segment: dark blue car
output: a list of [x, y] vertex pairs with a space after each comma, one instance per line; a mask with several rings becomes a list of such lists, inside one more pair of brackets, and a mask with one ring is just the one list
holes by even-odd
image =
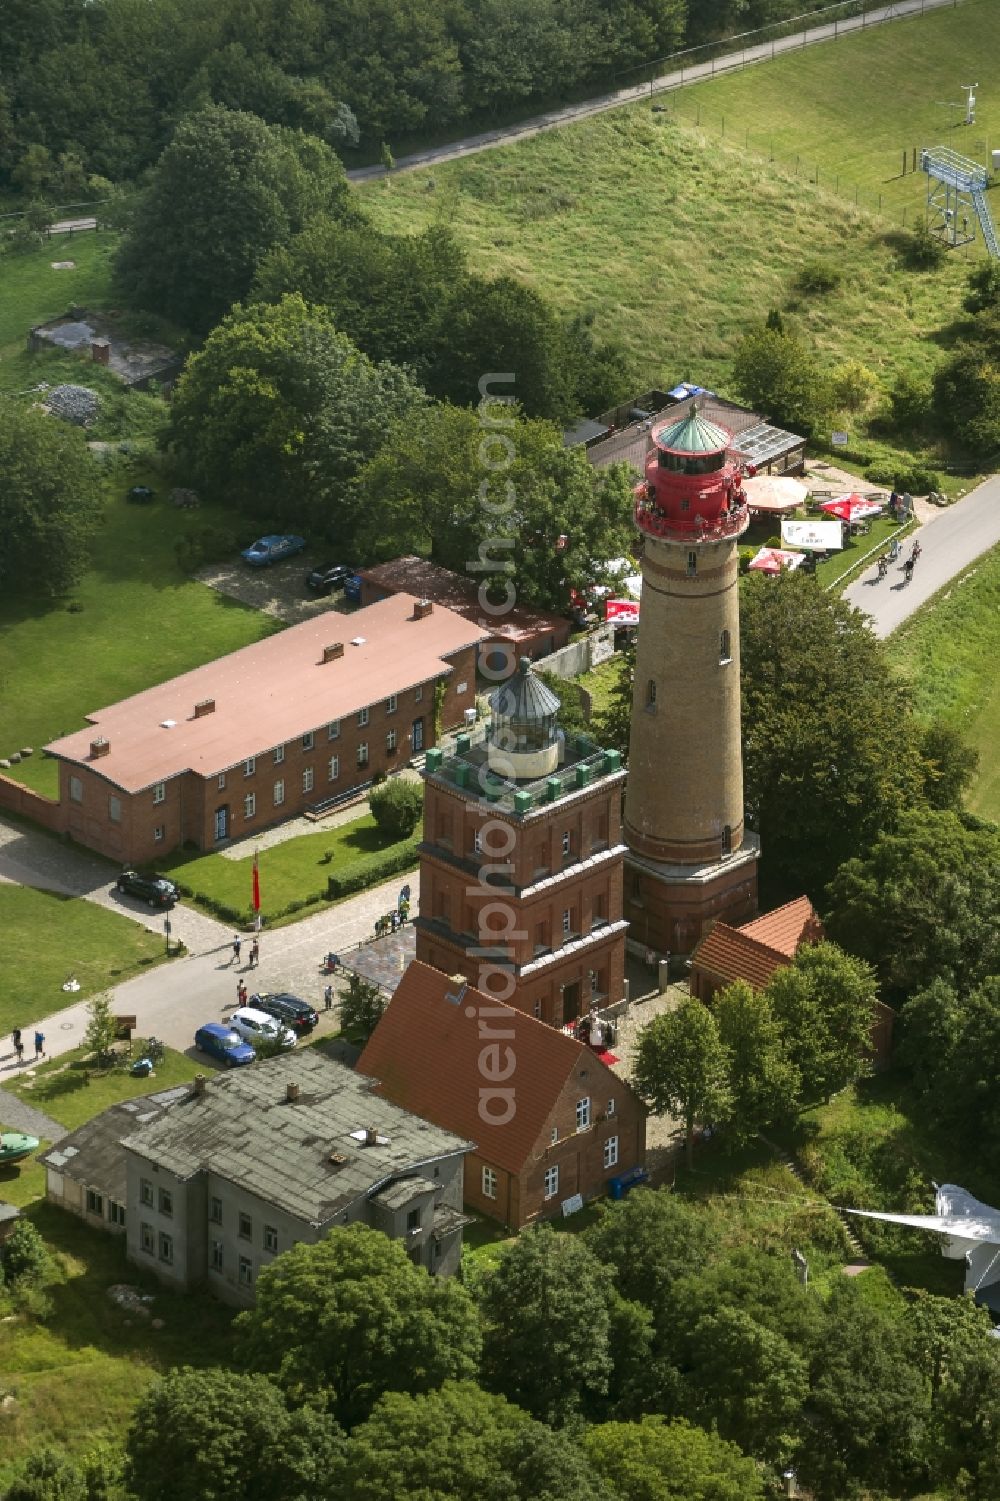
[[255, 1050], [227, 1025], [216, 1022], [209, 1022], [198, 1029], [195, 1035], [195, 1047], [226, 1066], [235, 1066], [252, 1063], [256, 1057]]

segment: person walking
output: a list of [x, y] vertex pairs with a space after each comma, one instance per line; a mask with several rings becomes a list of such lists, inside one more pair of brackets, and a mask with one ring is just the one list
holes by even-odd
[[247, 1005], [248, 991], [245, 983], [241, 977], [237, 983], [237, 1004], [239, 1008]]
[[249, 956], [249, 966], [251, 969], [257, 967], [259, 959], [259, 943], [258, 938], [254, 937], [251, 944]]
[[20, 1058], [21, 1038], [21, 1029], [15, 1026], [11, 1035], [14, 1052], [15, 1057]]
[[324, 992], [324, 1010], [329, 1012], [332, 1008], [333, 1002], [333, 985], [326, 985]]
[[34, 1038], [35, 1056], [36, 1060], [44, 1056], [44, 1050], [45, 1038], [43, 1033], [40, 1029], [35, 1031]]
[[242, 943], [241, 936], [237, 933], [233, 936], [232, 949], [233, 958], [230, 962], [234, 960], [238, 964], [240, 959]]
[[18, 1029], [15, 1047], [18, 1066], [23, 1063], [24, 1045], [21, 1036], [20, 1029]]

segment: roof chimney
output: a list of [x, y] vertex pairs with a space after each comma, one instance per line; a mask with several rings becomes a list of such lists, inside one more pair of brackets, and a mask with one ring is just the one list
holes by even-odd
[[207, 1083], [205, 1074], [197, 1074], [194, 1079], [193, 1083], [194, 1085], [193, 1092], [195, 1096], [201, 1096], [205, 1094]]
[[91, 356], [93, 362], [106, 366], [110, 364], [111, 345], [108, 339], [101, 338], [91, 340]]
[[194, 719], [200, 718], [215, 712], [216, 703], [213, 697], [196, 702], [194, 706]]
[[322, 660], [324, 664], [330, 661], [343, 657], [344, 653], [344, 643], [342, 641], [332, 643], [324, 647]]
[[101, 736], [90, 742], [90, 759], [97, 759], [110, 754], [110, 741], [105, 737]]
[[286, 1084], [286, 1103], [294, 1103], [298, 1101], [300, 1094], [300, 1085], [291, 1081]]
[[415, 620], [423, 619], [431, 615], [433, 611], [433, 603], [427, 599], [422, 599], [415, 602], [412, 617]]
[[378, 1139], [378, 1134], [375, 1126], [368, 1126], [364, 1128], [365, 1130], [365, 1145], [373, 1145], [377, 1143]]

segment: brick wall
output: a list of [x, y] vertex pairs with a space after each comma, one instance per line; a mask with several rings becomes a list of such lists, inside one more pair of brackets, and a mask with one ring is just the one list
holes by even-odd
[[65, 813], [62, 805], [5, 776], [0, 775], [0, 808], [28, 818], [57, 833], [64, 833], [66, 826]]

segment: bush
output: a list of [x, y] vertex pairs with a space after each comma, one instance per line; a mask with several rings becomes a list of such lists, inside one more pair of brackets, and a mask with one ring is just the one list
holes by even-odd
[[208, 527], [181, 538], [175, 545], [175, 553], [179, 565], [185, 572], [193, 572], [204, 564], [223, 560], [240, 551], [241, 537], [231, 530], [221, 527]]
[[930, 384], [903, 370], [898, 376], [888, 396], [888, 420], [891, 428], [905, 433], [923, 428], [927, 424], [931, 409], [931, 395]]
[[804, 293], [824, 293], [837, 289], [843, 278], [843, 271], [833, 263], [816, 259], [805, 262], [796, 278], [797, 289]]
[[947, 252], [945, 244], [930, 233], [926, 226], [918, 226], [907, 239], [905, 243], [904, 257], [907, 265], [915, 269], [935, 269], [943, 263]]
[[908, 492], [922, 495], [940, 489], [941, 477], [937, 471], [917, 466], [906, 469], [899, 469], [887, 464], [875, 464], [865, 470], [865, 479], [873, 484], [889, 486], [899, 492]]
[[739, 564], [739, 573], [743, 575], [747, 574], [749, 570], [751, 562], [758, 550], [755, 546], [742, 546], [738, 548]]
[[409, 845], [373, 864], [368, 864], [361, 870], [341, 876], [328, 876], [326, 900], [335, 900], [374, 885], [394, 874], [412, 870], [418, 861], [413, 846]]
[[859, 410], [868, 405], [878, 386], [878, 379], [874, 372], [860, 361], [854, 359], [843, 362], [832, 372], [832, 384], [835, 400], [840, 407], [853, 411]]
[[49, 1258], [41, 1236], [35, 1226], [27, 1219], [19, 1218], [0, 1249], [0, 1257], [6, 1282], [10, 1284], [20, 1281], [41, 1281], [49, 1269]]
[[396, 777], [373, 789], [369, 799], [371, 812], [380, 831], [388, 836], [399, 839], [410, 838], [420, 819], [423, 808], [423, 789], [421, 784], [404, 777]]

